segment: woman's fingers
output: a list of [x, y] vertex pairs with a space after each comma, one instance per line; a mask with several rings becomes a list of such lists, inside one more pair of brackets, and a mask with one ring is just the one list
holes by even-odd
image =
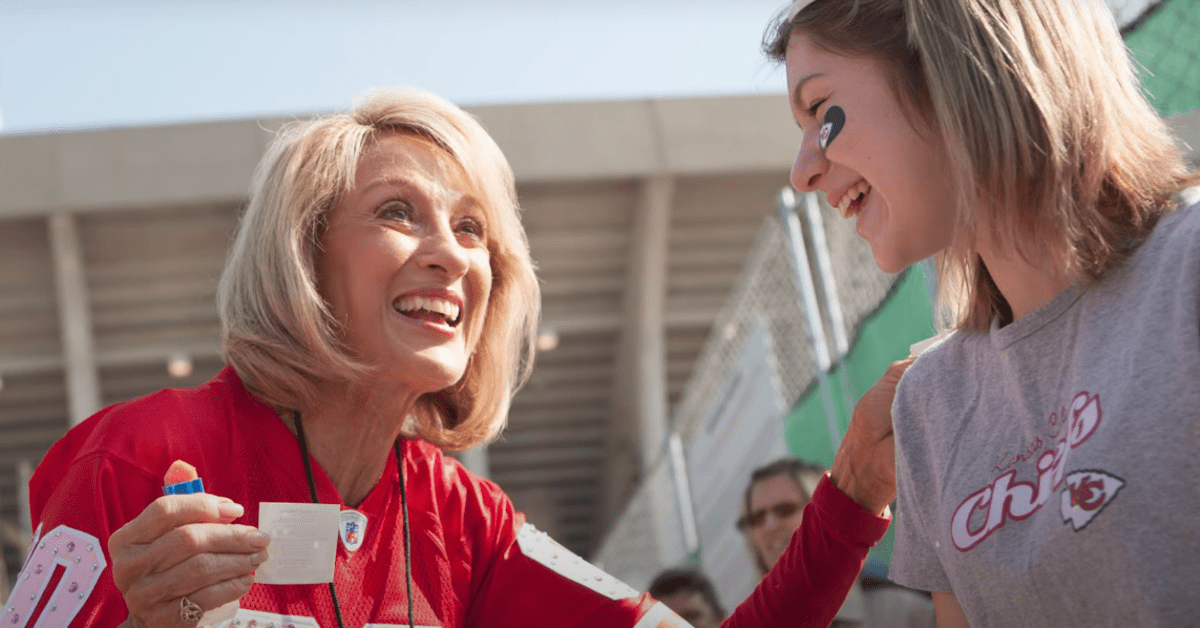
[[856, 405], [853, 417], [861, 431], [870, 438], [877, 441], [891, 436], [892, 430], [891, 409], [898, 383], [906, 370], [916, 360], [913, 356], [891, 363], [877, 383], [872, 386], [860, 399]]
[[135, 518], [109, 536], [109, 545], [114, 583], [121, 592], [135, 626], [177, 626], [184, 623], [180, 615], [180, 598], [185, 596], [205, 610], [210, 610], [244, 595], [252, 583], [252, 573], [266, 558], [269, 538], [254, 527], [229, 523], [244, 514], [243, 508], [227, 499], [207, 494], [165, 496], [155, 500]]
[[206, 612], [238, 599], [247, 593], [253, 583], [253, 575], [247, 575], [216, 583], [190, 593], [185, 596], [177, 596], [171, 599], [158, 599], [151, 601], [137, 601], [136, 607], [127, 600], [132, 626], [139, 628], [161, 627], [166, 628], [194, 628], [195, 624], [184, 621], [181, 612], [181, 601], [183, 597]]
[[210, 611], [230, 602], [239, 599], [248, 592], [254, 580], [253, 575], [247, 574], [238, 577], [219, 582], [189, 593], [186, 597], [206, 611]]
[[169, 531], [148, 545], [140, 546], [141, 550], [135, 560], [142, 563], [147, 573], [162, 573], [194, 558], [213, 555], [235, 554], [240, 555], [251, 555], [264, 551], [269, 546], [269, 537], [252, 526], [212, 523], [195, 523], [181, 526]]
[[146, 617], [160, 613], [164, 605], [178, 607], [180, 597], [186, 596], [205, 610], [210, 610], [235, 599], [246, 593], [253, 581], [252, 573], [267, 557], [266, 550], [252, 554], [202, 554], [194, 556], [165, 571], [151, 574], [139, 579], [123, 593], [131, 615]]
[[188, 563], [202, 568], [193, 574], [210, 579], [206, 582], [193, 583], [191, 591], [219, 578], [223, 579], [240, 574], [219, 572], [217, 568], [205, 562], [209, 557], [224, 556], [242, 557], [250, 566], [247, 571], [262, 563], [270, 538], [255, 528], [242, 525], [211, 523], [192, 523], [175, 528], [148, 544], [119, 545], [110, 541], [110, 553], [113, 558], [113, 578], [118, 588], [124, 591], [134, 582], [153, 574], [164, 574]]
[[191, 523], [227, 523], [231, 522], [244, 514], [244, 508], [228, 499], [209, 494], [194, 494], [190, 495], [169, 495], [158, 498], [144, 509], [138, 516], [110, 535], [110, 546], [116, 543], [125, 545], [148, 544], [174, 528]]

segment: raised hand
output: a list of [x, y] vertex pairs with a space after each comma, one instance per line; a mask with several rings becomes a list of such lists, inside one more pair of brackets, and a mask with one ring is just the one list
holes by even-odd
[[895, 479], [895, 453], [891, 409], [900, 377], [914, 361], [914, 356], [891, 364], [880, 379], [859, 400], [855, 407], [848, 430], [840, 445], [831, 469], [831, 481], [849, 497], [872, 512], [880, 514], [896, 496]]

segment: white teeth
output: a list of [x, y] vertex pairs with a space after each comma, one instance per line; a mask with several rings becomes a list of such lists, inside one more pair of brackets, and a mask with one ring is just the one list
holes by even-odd
[[454, 323], [459, 319], [460, 307], [454, 302], [436, 297], [416, 296], [405, 296], [396, 300], [392, 306], [401, 313], [422, 310], [442, 314], [446, 319], [447, 323]]
[[839, 211], [843, 218], [849, 218], [848, 212], [851, 203], [870, 190], [870, 186], [865, 180], [859, 182], [844, 193], [842, 197], [835, 205]]
[[849, 206], [852, 200], [850, 196], [847, 195], [842, 198], [841, 202], [836, 206], [839, 212], [843, 218], [847, 218], [849, 216], [847, 214]]

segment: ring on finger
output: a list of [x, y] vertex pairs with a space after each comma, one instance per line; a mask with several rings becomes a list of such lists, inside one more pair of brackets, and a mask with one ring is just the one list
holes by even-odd
[[189, 626], [193, 626], [197, 625], [203, 616], [204, 610], [185, 596], [180, 599], [180, 616], [184, 623]]

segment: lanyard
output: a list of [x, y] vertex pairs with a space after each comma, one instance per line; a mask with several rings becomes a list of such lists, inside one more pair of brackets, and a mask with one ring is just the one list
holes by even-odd
[[[409, 627], [413, 628], [414, 624], [413, 593], [413, 586], [411, 562], [411, 540], [403, 460], [400, 447], [399, 438], [394, 443], [396, 462], [400, 476], [405, 553], [406, 585]], [[305, 436], [302, 425], [300, 411], [294, 410], [293, 416], [311, 497], [313, 503], [319, 503], [316, 490], [313, 472]], [[338, 625], [338, 628], [345, 628], [334, 582], [330, 581], [329, 588]]]

